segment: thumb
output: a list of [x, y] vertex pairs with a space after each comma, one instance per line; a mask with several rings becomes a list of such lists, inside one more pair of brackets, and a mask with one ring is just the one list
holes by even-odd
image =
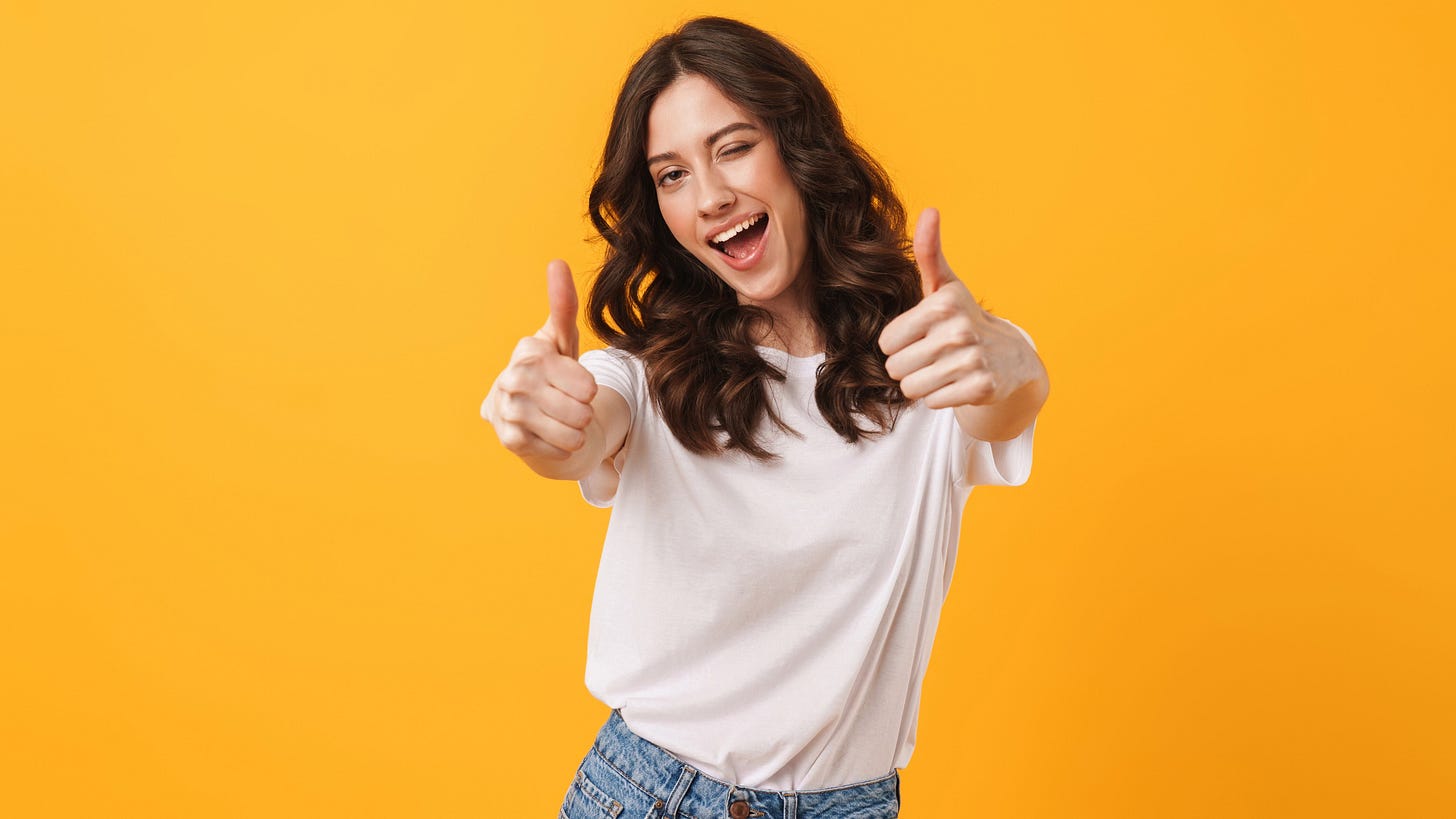
[[547, 267], [547, 287], [550, 312], [547, 322], [543, 329], [544, 336], [554, 342], [558, 354], [576, 359], [578, 355], [578, 333], [576, 320], [578, 305], [576, 288], [568, 265], [560, 259], [550, 261]]
[[928, 296], [940, 287], [956, 279], [943, 254], [940, 236], [940, 214], [936, 208], [925, 208], [919, 217], [913, 244], [915, 260], [921, 276], [923, 296]]

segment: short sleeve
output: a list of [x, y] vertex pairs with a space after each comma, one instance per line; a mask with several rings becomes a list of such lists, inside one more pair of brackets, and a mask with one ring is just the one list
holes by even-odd
[[[1035, 418], [1016, 438], [1006, 441], [981, 441], [966, 434], [952, 416], [951, 422], [957, 442], [952, 464], [953, 473], [957, 484], [963, 486], [989, 485], [994, 486], [1020, 486], [1028, 480], [1031, 472], [1034, 434], [1037, 422]], [[1026, 331], [1008, 320], [1023, 335], [1035, 351], [1035, 343]]]
[[615, 348], [587, 350], [578, 359], [579, 363], [592, 374], [598, 385], [618, 392], [626, 401], [630, 414], [627, 440], [612, 463], [618, 475], [611, 475], [606, 464], [598, 464], [588, 476], [578, 481], [583, 498], [591, 505], [604, 508], [612, 505], [616, 493], [615, 488], [628, 451], [633, 429], [636, 425], [640, 405], [639, 398], [643, 375], [638, 363], [630, 354]]

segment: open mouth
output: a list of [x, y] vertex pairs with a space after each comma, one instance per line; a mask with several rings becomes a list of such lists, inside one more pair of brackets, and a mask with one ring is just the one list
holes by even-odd
[[754, 253], [765, 234], [768, 224], [768, 216], [764, 213], [757, 213], [737, 225], [726, 230], [709, 240], [709, 244], [723, 254], [738, 260], [746, 259]]

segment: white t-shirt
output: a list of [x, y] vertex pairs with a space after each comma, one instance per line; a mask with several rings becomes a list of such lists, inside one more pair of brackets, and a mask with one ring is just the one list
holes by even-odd
[[586, 351], [579, 359], [600, 384], [624, 396], [633, 416], [626, 441], [615, 461], [621, 479], [613, 496], [606, 465], [579, 483], [584, 498], [595, 506], [612, 506], [591, 608], [585, 683], [593, 696], [620, 712], [630, 729], [715, 779], [752, 789], [798, 790], [834, 787], [875, 779], [907, 764], [914, 747], [921, 685], [955, 561], [962, 512], [973, 485], [1022, 485], [1030, 475], [1034, 423], [1011, 442], [981, 442], [964, 434], [950, 409], [928, 409], [921, 400], [903, 409], [893, 432], [850, 445], [825, 423], [814, 402], [815, 371], [825, 356], [797, 357], [761, 346], [760, 354], [788, 372], [786, 384], [769, 383], [779, 415], [804, 438], [783, 433], [765, 419], [760, 440], [783, 459], [763, 465], [736, 451], [714, 457], [691, 454], [677, 442], [649, 398], [642, 361], [618, 349]]

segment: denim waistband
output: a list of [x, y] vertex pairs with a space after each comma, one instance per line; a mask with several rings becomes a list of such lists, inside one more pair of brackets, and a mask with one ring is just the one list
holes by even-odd
[[[783, 791], [744, 788], [712, 778], [689, 765], [662, 748], [631, 731], [618, 710], [614, 708], [593, 743], [593, 748], [616, 772], [661, 803], [659, 816], [698, 819], [831, 819], [850, 816], [896, 816], [899, 809], [899, 769], [872, 780], [837, 787], [807, 790]], [[872, 810], [882, 805], [884, 812]]]

